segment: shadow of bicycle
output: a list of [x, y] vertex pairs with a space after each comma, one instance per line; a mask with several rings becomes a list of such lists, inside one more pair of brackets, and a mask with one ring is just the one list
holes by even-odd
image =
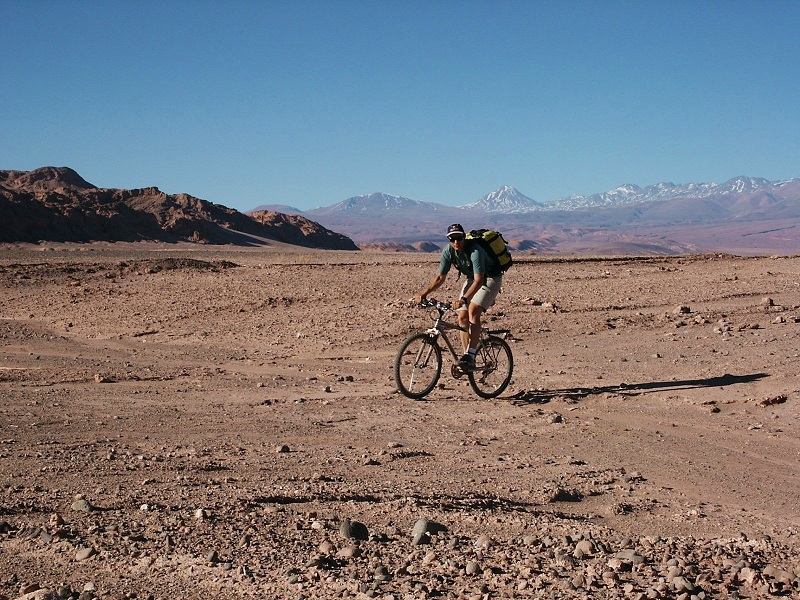
[[766, 372], [740, 375], [725, 374], [720, 376], [703, 379], [647, 382], [635, 384], [621, 383], [617, 385], [588, 387], [581, 387], [553, 390], [524, 390], [510, 396], [509, 397], [513, 404], [545, 404], [556, 398], [561, 398], [574, 401], [582, 400], [590, 396], [606, 393], [629, 395], [636, 395], [653, 391], [673, 390], [712, 387], [722, 387], [753, 382], [768, 376]]

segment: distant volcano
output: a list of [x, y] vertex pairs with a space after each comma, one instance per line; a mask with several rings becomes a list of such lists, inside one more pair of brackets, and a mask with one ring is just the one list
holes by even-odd
[[526, 196], [511, 186], [505, 185], [500, 188], [488, 194], [477, 201], [461, 207], [470, 210], [476, 210], [494, 213], [516, 213], [542, 209], [546, 206]]

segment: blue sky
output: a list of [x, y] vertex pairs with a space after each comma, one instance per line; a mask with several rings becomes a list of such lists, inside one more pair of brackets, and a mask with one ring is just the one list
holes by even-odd
[[306, 209], [377, 191], [451, 205], [466, 204], [507, 183], [538, 201], [605, 191], [620, 185], [723, 181], [741, 174], [782, 180], [800, 176], [800, 1], [648, 1], [298, 0], [276, 1], [94, 1], [0, 0], [4, 23], [0, 43], [0, 169], [30, 170], [44, 165], [69, 166], [99, 187], [133, 188], [154, 185], [169, 193], [183, 192], [244, 211], [261, 204], [287, 204]]

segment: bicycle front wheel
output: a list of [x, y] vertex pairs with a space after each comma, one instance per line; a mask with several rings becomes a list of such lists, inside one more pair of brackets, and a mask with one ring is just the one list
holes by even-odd
[[414, 334], [404, 342], [395, 358], [394, 369], [395, 379], [398, 390], [407, 397], [415, 399], [420, 399], [432, 391], [440, 378], [442, 367], [442, 357], [441, 350], [435, 339], [425, 333]]
[[483, 398], [494, 398], [503, 392], [510, 382], [513, 370], [513, 358], [511, 350], [508, 344], [504, 339], [494, 336], [489, 336], [482, 344], [477, 351], [476, 362], [474, 370], [468, 373], [470, 384], [475, 393]]

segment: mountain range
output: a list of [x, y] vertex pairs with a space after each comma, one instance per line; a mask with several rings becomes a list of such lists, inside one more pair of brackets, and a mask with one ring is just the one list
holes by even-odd
[[741, 176], [722, 183], [660, 183], [643, 188], [629, 183], [609, 191], [588, 196], [575, 195], [548, 202], [537, 202], [507, 184], [474, 202], [455, 207], [381, 193], [358, 196], [330, 205], [296, 212], [318, 221], [326, 227], [345, 233], [362, 247], [415, 250], [423, 243], [441, 245], [445, 228], [451, 222], [462, 222], [466, 228], [484, 227], [500, 230], [516, 251], [670, 254], [711, 251], [724, 251], [748, 253], [800, 253], [800, 179], [777, 181]]
[[643, 188], [630, 184], [589, 196], [574, 195], [549, 202], [537, 202], [510, 186], [502, 187], [473, 202], [456, 207], [383, 193], [352, 197], [334, 204], [303, 211], [284, 205], [261, 206], [247, 214], [185, 194], [167, 194], [154, 187], [125, 190], [93, 186], [68, 167], [45, 167], [31, 171], [0, 171], [0, 242], [72, 241], [187, 241], [216, 244], [260, 245], [274, 241], [312, 248], [434, 252], [443, 245], [446, 226], [457, 221], [467, 228], [489, 228], [501, 231], [515, 253], [595, 254], [600, 255], [645, 255], [725, 252], [740, 254], [800, 254], [800, 179], [777, 181], [740, 176], [723, 183], [654, 184]]

